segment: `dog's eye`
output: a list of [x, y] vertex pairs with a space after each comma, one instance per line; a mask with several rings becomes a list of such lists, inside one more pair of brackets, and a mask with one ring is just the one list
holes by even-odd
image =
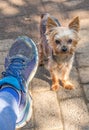
[[69, 39], [68, 42], [70, 45], [72, 43], [72, 39]]
[[57, 44], [61, 44], [61, 41], [59, 40], [55, 40], [56, 45]]

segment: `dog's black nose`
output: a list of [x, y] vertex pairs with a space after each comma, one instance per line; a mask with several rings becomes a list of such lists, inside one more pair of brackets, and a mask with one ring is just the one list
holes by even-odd
[[63, 52], [66, 52], [67, 51], [67, 47], [65, 46], [63, 46], [62, 49]]

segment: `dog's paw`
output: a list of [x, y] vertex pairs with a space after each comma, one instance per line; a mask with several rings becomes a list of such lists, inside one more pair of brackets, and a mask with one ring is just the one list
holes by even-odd
[[74, 87], [75, 86], [71, 83], [69, 82], [65, 84], [64, 88], [67, 89], [72, 90]]
[[60, 85], [58, 84], [53, 84], [51, 88], [52, 91], [58, 91], [60, 87]]
[[67, 89], [71, 90], [75, 88], [74, 87], [72, 84], [66, 84], [64, 88]]
[[74, 89], [74, 85], [70, 82], [68, 81], [66, 81], [63, 86], [65, 89], [69, 89], [70, 90]]

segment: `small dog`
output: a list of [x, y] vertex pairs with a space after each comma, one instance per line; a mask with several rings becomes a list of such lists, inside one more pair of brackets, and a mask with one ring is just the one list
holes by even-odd
[[40, 30], [41, 40], [39, 44], [39, 48], [40, 64], [46, 64], [47, 67], [50, 73], [52, 80], [52, 85], [51, 89], [54, 91], [56, 91], [60, 88], [61, 84], [64, 88], [68, 89], [72, 89], [74, 88], [73, 84], [69, 81], [69, 77], [70, 71], [72, 67], [76, 46], [79, 40], [78, 34], [79, 30], [79, 17], [75, 17], [69, 24], [68, 27], [62, 27], [57, 19], [51, 16], [49, 15], [51, 14], [45, 13], [47, 14], [42, 14], [41, 19], [40, 26]]

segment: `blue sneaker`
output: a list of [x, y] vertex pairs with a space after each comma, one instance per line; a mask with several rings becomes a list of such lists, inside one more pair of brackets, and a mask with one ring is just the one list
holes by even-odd
[[1, 81], [0, 82], [0, 86], [8, 84], [11, 86], [12, 86], [19, 92], [21, 96], [19, 104], [19, 115], [16, 124], [16, 128], [18, 128], [22, 127], [30, 120], [32, 111], [32, 99], [28, 91], [29, 82], [31, 81], [35, 74], [38, 66], [38, 53], [37, 48], [34, 42], [29, 38], [25, 36], [23, 36], [18, 38], [17, 38], [15, 42], [10, 49], [8, 54], [5, 60], [5, 72], [1, 73], [3, 74], [3, 77]]

